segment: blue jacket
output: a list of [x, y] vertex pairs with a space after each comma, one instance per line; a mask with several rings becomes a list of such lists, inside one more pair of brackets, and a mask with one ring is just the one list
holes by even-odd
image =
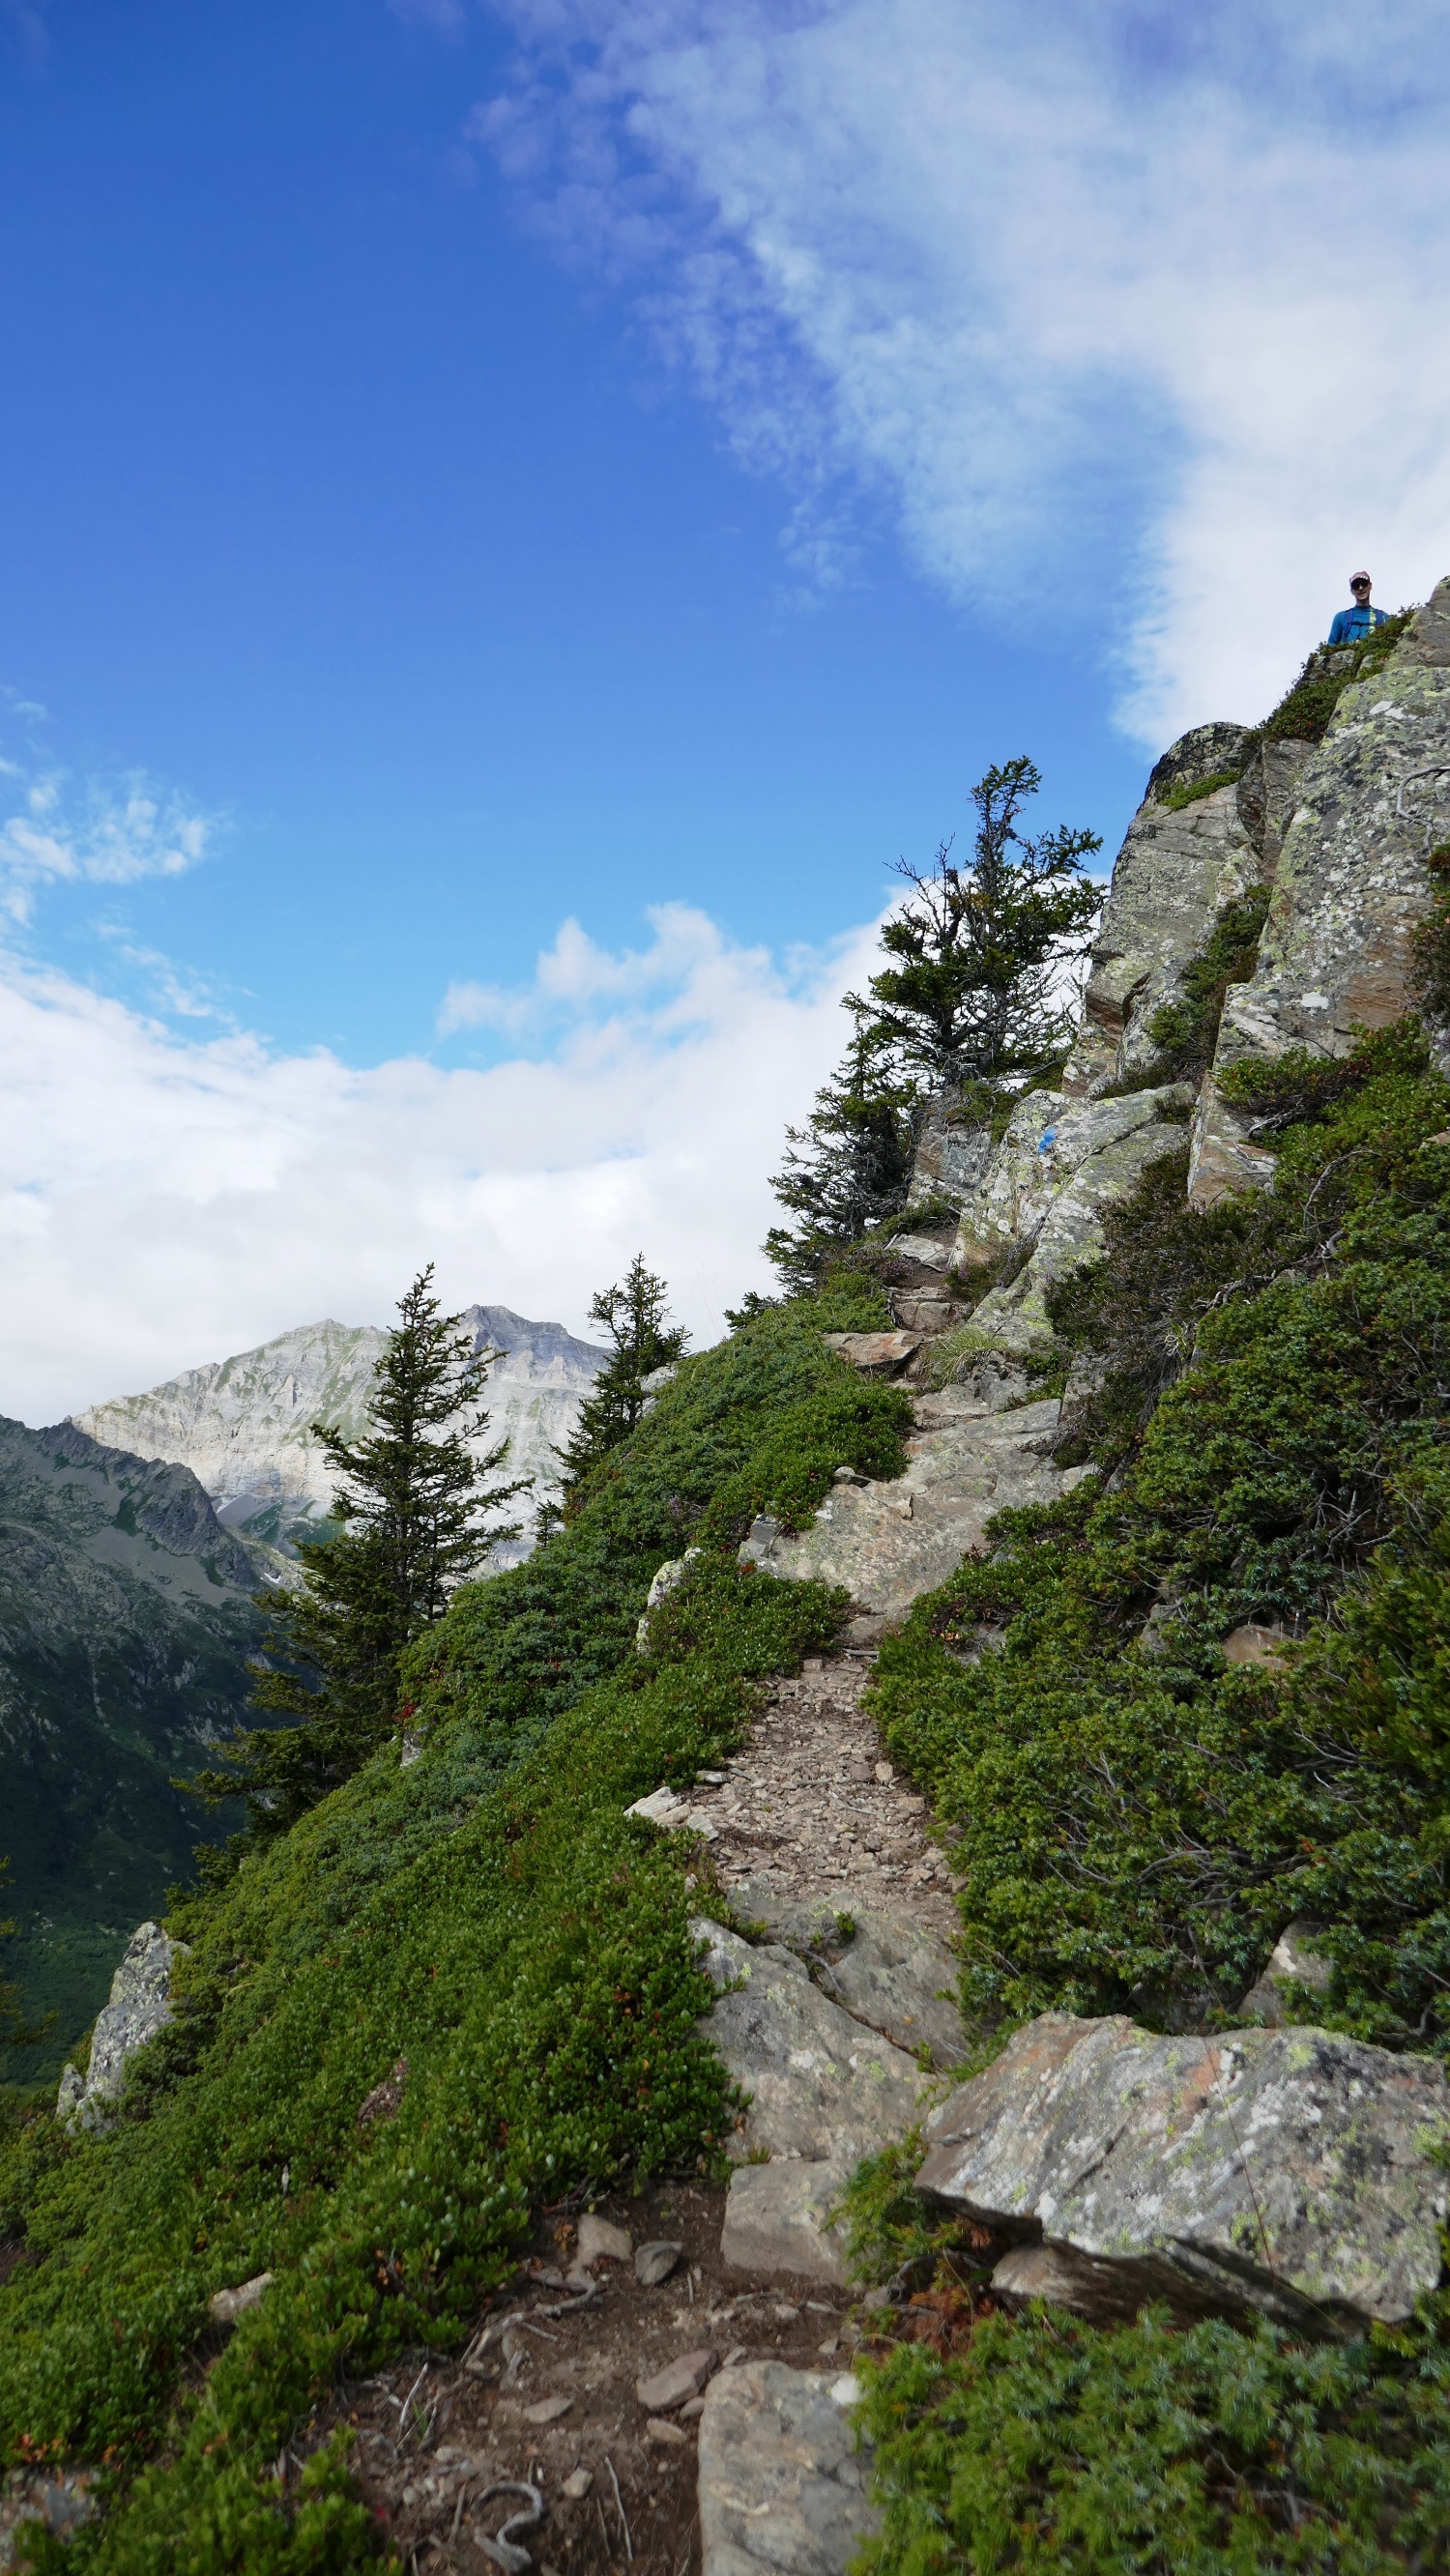
[[1368, 606], [1357, 606], [1338, 612], [1333, 619], [1328, 640], [1329, 647], [1356, 644], [1374, 628], [1387, 622], [1387, 612]]

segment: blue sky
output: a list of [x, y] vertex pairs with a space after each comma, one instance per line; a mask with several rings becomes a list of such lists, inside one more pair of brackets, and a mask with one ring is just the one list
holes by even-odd
[[588, 1297], [643, 1239], [703, 1332], [758, 1267], [773, 1153], [837, 1052], [836, 994], [862, 967], [896, 853], [928, 854], [986, 762], [1030, 748], [1046, 773], [1042, 820], [1091, 823], [1114, 848], [1153, 750], [1188, 721], [1262, 712], [1369, 556], [1387, 606], [1428, 590], [1450, 546], [1443, 8], [1136, 7], [983, 9], [966, 0], [508, 0], [0, 1], [0, 449], [8, 523], [0, 641], [0, 846], [8, 895], [0, 1069], [12, 1100], [0, 1201], [9, 1280], [0, 1405], [34, 1417], [124, 1390], [326, 1311], [373, 1319], [431, 1254], [448, 1290], [581, 1320]]
[[[118, 774], [139, 763], [227, 820], [195, 874], [136, 885], [100, 911], [88, 891], [46, 915], [46, 940], [70, 968], [149, 1003], [165, 997], [116, 947], [155, 951], [285, 1047], [326, 1042], [360, 1063], [436, 1042], [437, 1000], [457, 970], [514, 982], [569, 912], [607, 942], [635, 936], [647, 901], [693, 901], [743, 939], [815, 940], [874, 913], [897, 850], [920, 852], [961, 816], [966, 783], [992, 758], [1049, 737], [1053, 803], [1119, 825], [1134, 798], [1143, 761], [1108, 732], [1105, 681], [1070, 652], [1001, 647], [901, 563], [880, 509], [862, 505], [847, 583], [812, 597], [781, 547], [792, 497], [734, 462], [708, 405], [657, 356], [626, 295], [552, 258], [494, 166], [459, 141], [473, 103], [503, 85], [512, 48], [497, 22], [476, 16], [458, 41], [368, 5], [56, 4], [25, 67], [12, 31], [4, 126], [7, 377], [25, 388], [3, 434], [12, 546], [0, 670], [49, 715], [32, 736], [70, 767]], [[481, 1034], [458, 1032], [446, 1052], [477, 1056]]]

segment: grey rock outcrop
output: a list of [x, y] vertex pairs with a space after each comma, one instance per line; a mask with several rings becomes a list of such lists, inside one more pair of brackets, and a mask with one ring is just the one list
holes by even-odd
[[755, 2361], [721, 2371], [709, 2384], [699, 2425], [697, 2462], [702, 2576], [842, 2576], [864, 2540], [879, 2528], [880, 2516], [868, 2499], [872, 2454], [856, 2433], [852, 2413], [861, 2392], [851, 2376], [795, 2370], [779, 2362]]
[[174, 1942], [155, 1922], [147, 1921], [135, 1932], [114, 1974], [109, 2000], [95, 2023], [88, 2068], [84, 2077], [69, 2063], [63, 2070], [57, 2097], [57, 2116], [69, 2126], [95, 2130], [106, 2125], [110, 2109], [122, 2092], [128, 2061], [173, 2019], [169, 1987], [176, 1958], [187, 1954], [186, 1945]]
[[825, 1903], [805, 1904], [781, 1898], [763, 1882], [746, 1880], [733, 1893], [737, 1914], [770, 1930], [772, 1938], [800, 1958], [822, 1991], [853, 2016], [911, 2055], [926, 2048], [935, 2067], [950, 2068], [965, 2054], [965, 2034], [956, 2000], [957, 1964], [943, 1940], [917, 1917], [855, 1902], [844, 1912]]
[[955, 1095], [945, 1093], [930, 1100], [924, 1111], [906, 1206], [917, 1210], [940, 1200], [960, 1206], [981, 1178], [990, 1150], [990, 1129], [972, 1119]]
[[[15, 2539], [20, 2527], [39, 2522], [55, 2541], [69, 2542], [81, 2526], [92, 2518], [97, 2508], [91, 2490], [98, 2473], [94, 2468], [55, 2467], [11, 2470], [0, 2482], [0, 2571], [15, 2566]], [[31, 2553], [27, 2550], [26, 2565], [34, 2563]]]
[[1057, 1091], [1031, 1092], [1019, 1100], [978, 1188], [965, 1204], [952, 1258], [962, 1270], [1015, 1246], [1031, 1246], [1030, 1257], [1012, 1279], [989, 1291], [974, 1310], [966, 1331], [972, 1344], [1022, 1357], [1052, 1338], [1046, 1303], [1047, 1289], [1102, 1250], [1101, 1212], [1127, 1194], [1150, 1163], [1184, 1148], [1195, 1095], [1189, 1086], [1177, 1082], [1110, 1099], [1085, 1100]]
[[852, 2159], [841, 2157], [808, 2161], [798, 2160], [739, 2166], [731, 2178], [721, 2239], [721, 2256], [726, 2265], [760, 2279], [807, 2279], [839, 2288], [847, 2286], [845, 2248], [832, 2215], [854, 2170]]
[[898, 1328], [884, 1331], [824, 1333], [821, 1339], [863, 1375], [893, 1378], [904, 1369], [920, 1347], [919, 1336]]
[[950, 1955], [924, 1926], [868, 1908], [855, 1910], [853, 1935], [823, 1959], [816, 1973], [821, 1990], [855, 2018], [881, 2034], [906, 2053], [927, 2052], [933, 2065], [944, 2069], [959, 2064], [965, 2053], [965, 2037], [955, 1994], [958, 1967]]
[[905, 1439], [910, 1463], [903, 1477], [860, 1486], [836, 1484], [809, 1528], [793, 1535], [762, 1515], [740, 1550], [741, 1558], [777, 1575], [843, 1584], [866, 1611], [895, 1618], [919, 1595], [946, 1580], [967, 1552], [981, 1543], [989, 1517], [1007, 1505], [1047, 1503], [1072, 1487], [1087, 1470], [1058, 1471], [1052, 1464], [1061, 1408], [1055, 1399], [996, 1413], [961, 1389], [949, 1388], [917, 1399], [918, 1428]]
[[1195, 1128], [1189, 1195], [1197, 1206], [1272, 1177], [1272, 1158], [1253, 1141], [1252, 1120], [1231, 1109], [1219, 1086], [1228, 1067], [1272, 1060], [1297, 1047], [1333, 1059], [1353, 1049], [1356, 1029], [1384, 1027], [1410, 1007], [1411, 932], [1430, 902], [1427, 849], [1450, 835], [1450, 584], [1447, 577], [1420, 610], [1378, 674], [1344, 689], [1325, 738], [1304, 767], [1253, 977], [1227, 994], [1212, 1075], [1204, 1087]]
[[1244, 1998], [1240, 2010], [1275, 2025], [1287, 2022], [1290, 1989], [1298, 1985], [1320, 1998], [1328, 1993], [1333, 1981], [1333, 1965], [1314, 1945], [1316, 1933], [1323, 1928], [1306, 1921], [1293, 1920], [1279, 1937], [1262, 1974]]
[[727, 2262], [764, 2277], [799, 2276], [840, 2285], [845, 2281], [844, 2251], [827, 2218], [855, 2166], [865, 2156], [901, 2138], [919, 2114], [926, 2081], [914, 2061], [817, 1989], [800, 1957], [779, 1943], [755, 1947], [718, 1925], [701, 1919], [691, 1927], [705, 1946], [704, 1967], [721, 1994], [699, 2027], [750, 2102], [742, 2124], [727, 2143], [735, 2167], [728, 2197], [721, 2249]]
[[648, 1590], [645, 1607], [636, 1625], [636, 1651], [642, 1653], [648, 1650], [651, 1615], [684, 1580], [690, 1564], [701, 1555], [700, 1547], [691, 1547], [679, 1558], [667, 1561], [658, 1568]]
[[1053, 2012], [1021, 2029], [990, 2069], [952, 2095], [925, 2124], [933, 2142], [917, 2187], [980, 2220], [1021, 2231], [1051, 2263], [1025, 2263], [1021, 2248], [1005, 2258], [1001, 2287], [1023, 2297], [1052, 2271], [1057, 2297], [1099, 2319], [1133, 2314], [1144, 2302], [1163, 2297], [1178, 2314], [1262, 2315], [1295, 2331], [1331, 2337], [1404, 2320], [1438, 2281], [1450, 2183], [1434, 2153], [1450, 2132], [1450, 2087], [1435, 2061], [1391, 2054], [1318, 2029], [1245, 2029], [1218, 2038], [1153, 2037], [1119, 2015], [1090, 2021]]

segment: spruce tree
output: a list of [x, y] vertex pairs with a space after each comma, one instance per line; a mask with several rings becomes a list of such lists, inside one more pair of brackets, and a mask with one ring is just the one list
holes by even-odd
[[302, 1582], [297, 1591], [264, 1599], [272, 1618], [251, 1699], [256, 1709], [293, 1723], [241, 1731], [226, 1750], [226, 1770], [203, 1773], [193, 1786], [212, 1802], [245, 1792], [253, 1830], [282, 1831], [359, 1768], [403, 1720], [400, 1662], [408, 1646], [441, 1616], [451, 1593], [501, 1539], [517, 1536], [520, 1525], [482, 1527], [480, 1518], [524, 1490], [523, 1483], [488, 1482], [505, 1457], [506, 1442], [479, 1459], [470, 1446], [488, 1425], [481, 1401], [492, 1353], [477, 1353], [459, 1315], [444, 1316], [431, 1290], [431, 1264], [407, 1291], [377, 1368], [365, 1434], [350, 1442], [336, 1423], [312, 1426], [340, 1482], [332, 1501], [336, 1532], [299, 1547]]
[[941, 843], [929, 871], [898, 863], [913, 893], [881, 933], [890, 963], [869, 980], [870, 1003], [849, 995], [846, 1006], [864, 1020], [875, 1042], [891, 1051], [901, 1072], [931, 1092], [1015, 1088], [1046, 1069], [1071, 1043], [1074, 998], [1064, 988], [1063, 969], [1085, 952], [1084, 934], [1100, 908], [1101, 891], [1082, 877], [1082, 861], [1101, 848], [1100, 835], [1066, 826], [1031, 839], [1017, 828], [1022, 808], [1042, 783], [1035, 764], [1024, 756], [990, 769], [971, 791], [978, 818], [971, 866], [954, 866], [951, 841]]
[[794, 1227], [772, 1227], [763, 1247], [789, 1293], [802, 1295], [817, 1285], [832, 1256], [904, 1206], [911, 1179], [914, 1149], [913, 1085], [893, 1076], [886, 1043], [859, 1020], [848, 1057], [818, 1093], [805, 1129], [787, 1128], [784, 1167], [769, 1183], [781, 1205], [797, 1219]]
[[564, 1519], [568, 1519], [582, 1497], [583, 1483], [603, 1459], [635, 1429], [649, 1399], [643, 1381], [660, 1368], [675, 1365], [687, 1349], [689, 1333], [668, 1321], [668, 1284], [647, 1269], [642, 1252], [635, 1256], [623, 1281], [593, 1295], [589, 1317], [607, 1330], [611, 1350], [582, 1406], [574, 1434], [560, 1456], [565, 1482]]

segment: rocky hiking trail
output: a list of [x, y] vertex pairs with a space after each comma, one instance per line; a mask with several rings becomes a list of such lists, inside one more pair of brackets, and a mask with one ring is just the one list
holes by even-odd
[[[863, 1702], [886, 1614], [939, 1581], [977, 1536], [999, 1482], [1061, 1486], [1040, 1450], [1049, 1406], [1018, 1427], [952, 1389], [945, 1400], [921, 1389], [907, 1475], [890, 1486], [838, 1488], [805, 1546], [826, 1532], [859, 1606], [851, 1644], [765, 1685], [760, 1713], [733, 1759], [681, 1796], [665, 1788], [638, 1804], [648, 1822], [697, 1837], [698, 1869], [741, 1932], [701, 1915], [695, 1926], [719, 2000], [703, 2026], [751, 2102], [729, 2150], [736, 2165], [728, 2191], [694, 2178], [546, 2212], [514, 2280], [483, 2312], [461, 2358], [418, 2353], [342, 2398], [307, 2435], [307, 2449], [346, 2423], [358, 2481], [405, 2566], [548, 2575], [838, 2576], [871, 2524], [868, 2463], [854, 2434], [852, 2358], [881, 2320], [850, 2283], [829, 2214], [859, 2157], [897, 2139], [946, 2088], [937, 2073], [960, 2059], [950, 1859], [917, 1786], [890, 1762]], [[950, 1237], [913, 1239], [911, 1331], [893, 1335], [884, 1366], [919, 1376], [927, 1345], [921, 1324], [947, 1325]], [[944, 1507], [972, 1473], [969, 1528]]]
[[360, 2390], [329, 2420], [354, 2427], [359, 2480], [408, 2567], [648, 2571], [648, 2576], [838, 2576], [871, 2526], [869, 2462], [854, 2431], [852, 2357], [883, 2323], [884, 2294], [853, 2291], [832, 2213], [859, 2159], [897, 2140], [941, 2098], [966, 2046], [956, 2004], [951, 1854], [918, 1787], [889, 1760], [864, 1702], [880, 1638], [917, 1598], [946, 1578], [1004, 1505], [1051, 1500], [1078, 1479], [1052, 1465], [1061, 1408], [1012, 1371], [987, 1372], [983, 1390], [928, 1385], [932, 1342], [961, 1318], [950, 1278], [955, 1223], [898, 1238], [891, 1333], [839, 1337], [844, 1359], [910, 1386], [915, 1418], [904, 1476], [874, 1484], [845, 1469], [810, 1528], [793, 1535], [757, 1520], [740, 1555], [774, 1574], [842, 1583], [857, 1605], [842, 1648], [764, 1686], [760, 1711], [734, 1758], [681, 1793], [665, 1786], [636, 1802], [642, 1820], [695, 1838], [697, 1881], [730, 1919], [694, 1922], [718, 2000], [703, 2026], [750, 2104], [728, 2148], [735, 2168], [727, 2191], [695, 2179], [547, 2213], [514, 2283], [480, 2316], [472, 2348], [458, 2361], [419, 2354]]
[[851, 2359], [874, 2323], [822, 2221], [857, 2158], [908, 2127], [929, 2081], [923, 2067], [959, 2055], [948, 1860], [930, 1838], [927, 1802], [887, 1759], [862, 1702], [873, 1656], [859, 1649], [809, 1661], [799, 1678], [777, 1678], [739, 1755], [661, 1821], [700, 1836], [703, 1864], [754, 1942], [700, 1918], [710, 1971], [731, 1985], [704, 2025], [753, 2101], [733, 2147], [741, 2159], [728, 2192], [693, 2178], [546, 2212], [512, 2283], [479, 2315], [472, 2343], [459, 2358], [416, 2352], [386, 2374], [344, 2392], [298, 2447], [298, 2460], [341, 2425], [352, 2429], [357, 2480], [405, 2567], [557, 2571], [639, 2570], [641, 2576], [842, 2569], [869, 2523], [867, 2467], [851, 2426]]
[[348, 2397], [328, 2421], [354, 2427], [358, 2476], [405, 2565], [580, 2576], [841, 2576], [874, 2524], [870, 2454], [855, 2425], [857, 2352], [924, 2335], [943, 2351], [983, 2308], [982, 2292], [853, 2290], [836, 2224], [843, 2188], [861, 2159], [923, 2125], [928, 2151], [919, 2181], [994, 2265], [986, 2306], [1044, 2298], [1103, 2321], [1158, 2298], [1179, 2318], [1265, 2316], [1316, 2339], [1402, 2322], [1436, 2281], [1450, 2193], [1433, 2142], [1450, 2131], [1450, 2091], [1441, 2070], [1321, 2030], [1283, 2029], [1275, 1979], [1314, 1985], [1313, 1943], [1283, 1941], [1244, 2007], [1256, 2025], [1210, 2038], [1155, 2039], [1121, 2016], [1040, 2015], [979, 2078], [951, 2087], [967, 2046], [957, 2010], [950, 1845], [919, 1790], [887, 1757], [864, 1701], [880, 1636], [975, 1547], [1004, 1503], [1049, 1501], [1077, 1479], [1052, 1464], [1062, 1410], [1009, 1365], [976, 1370], [974, 1383], [930, 1390], [931, 1338], [954, 1324], [949, 1241], [923, 1232], [906, 1240], [892, 1333], [841, 1337], [844, 1358], [912, 1384], [916, 1419], [903, 1477], [872, 1484], [845, 1470], [809, 1529], [789, 1536], [763, 1515], [740, 1548], [743, 1562], [844, 1583], [857, 1606], [841, 1649], [770, 1683], [738, 1753], [684, 1791], [659, 1787], [630, 1812], [688, 1840], [701, 1959], [718, 1996], [702, 2025], [747, 2102], [728, 2147], [729, 2189], [692, 2178], [543, 2213], [532, 2251], [457, 2361], [421, 2353]]

